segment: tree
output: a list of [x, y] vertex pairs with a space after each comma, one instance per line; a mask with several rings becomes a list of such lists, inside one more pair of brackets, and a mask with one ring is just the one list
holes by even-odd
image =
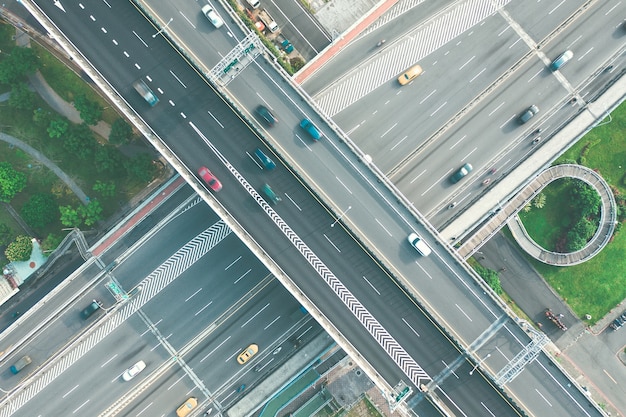
[[21, 213], [22, 217], [26, 222], [28, 224], [35, 229], [41, 229], [56, 220], [59, 216], [58, 205], [55, 199], [51, 194], [41, 193], [36, 193], [22, 206]]
[[9, 244], [12, 240], [13, 238], [13, 233], [9, 226], [3, 223], [0, 223], [0, 246], [5, 246]]
[[33, 108], [35, 101], [36, 95], [29, 89], [27, 84], [23, 82], [16, 82], [12, 87], [8, 102], [9, 106], [21, 110], [27, 110]]
[[86, 226], [91, 226], [98, 222], [101, 218], [102, 208], [100, 204], [97, 200], [91, 200], [88, 205], [84, 206], [80, 206], [77, 210], [78, 214], [83, 220]]
[[546, 203], [546, 195], [543, 193], [539, 193], [533, 200], [533, 204], [536, 208], [540, 209], [544, 207]]
[[132, 127], [122, 118], [118, 118], [112, 123], [111, 127], [111, 131], [109, 135], [109, 142], [114, 145], [128, 143], [132, 137], [133, 133]]
[[32, 253], [33, 248], [32, 239], [27, 236], [21, 235], [16, 237], [15, 241], [9, 244], [5, 251], [5, 255], [9, 261], [25, 261], [29, 259]]
[[126, 168], [129, 175], [135, 177], [140, 180], [144, 182], [149, 182], [154, 176], [156, 172], [156, 168], [150, 155], [143, 153], [136, 156], [126, 162]]
[[598, 214], [601, 203], [601, 199], [599, 194], [593, 187], [581, 180], [573, 182], [572, 192], [571, 197], [573, 206], [579, 210], [581, 217], [594, 216]]
[[63, 225], [67, 227], [79, 227], [82, 223], [82, 219], [79, 215], [76, 209], [75, 209], [70, 206], [60, 206], [59, 210], [61, 214], [60, 220]]
[[64, 148], [70, 152], [75, 154], [79, 159], [85, 160], [93, 154], [96, 142], [91, 131], [87, 125], [83, 123], [83, 124], [71, 126], [64, 140]]
[[55, 234], [50, 234], [42, 241], [41, 245], [41, 249], [45, 251], [52, 251], [56, 249], [62, 241], [64, 239], [63, 236]]
[[40, 108], [38, 108], [33, 111], [33, 121], [37, 124], [43, 126], [48, 126], [51, 120], [53, 119], [54, 115], [53, 113], [47, 110]]
[[114, 174], [123, 167], [122, 162], [122, 158], [118, 150], [112, 146], [106, 145], [96, 147], [94, 160], [95, 168], [98, 173], [105, 173]]
[[21, 192], [26, 185], [27, 179], [25, 174], [14, 169], [9, 162], [0, 162], [0, 201], [5, 202], [9, 202], [17, 193]]
[[37, 70], [39, 63], [34, 51], [30, 48], [20, 47], [15, 47], [11, 52], [7, 58], [0, 62], [0, 83], [7, 84], [13, 84], [29, 74], [33, 73]]
[[99, 192], [103, 197], [113, 197], [115, 194], [116, 187], [114, 182], [113, 181], [109, 181], [105, 182], [98, 180], [96, 180], [96, 182], [93, 187], [93, 191]]
[[500, 294], [503, 293], [500, 280], [499, 276], [497, 272], [488, 268], [486, 268], [480, 265], [476, 265], [474, 268], [475, 270], [483, 279], [496, 294]]
[[69, 126], [69, 121], [65, 118], [60, 116], [51, 120], [47, 129], [48, 134], [52, 138], [60, 138], [64, 136], [68, 132]]
[[582, 249], [593, 235], [597, 229], [597, 225], [591, 221], [586, 218], [581, 218], [570, 230], [567, 234], [567, 250], [571, 252], [576, 251]]
[[81, 118], [86, 124], [91, 125], [96, 125], [102, 117], [103, 110], [102, 106], [98, 102], [90, 100], [83, 94], [78, 94], [75, 99], [74, 104], [75, 108], [79, 111]]

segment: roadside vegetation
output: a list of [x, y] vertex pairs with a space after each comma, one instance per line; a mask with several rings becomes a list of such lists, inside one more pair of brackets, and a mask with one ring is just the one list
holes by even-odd
[[[554, 163], [578, 163], [595, 170], [610, 184], [618, 204], [618, 225], [611, 241], [603, 251], [592, 259], [580, 265], [569, 267], [553, 267], [527, 257], [537, 270], [560, 295], [580, 318], [584, 319], [586, 314], [591, 315], [590, 325], [594, 323], [605, 315], [626, 297], [626, 276], [624, 272], [626, 265], [626, 234], [620, 231], [626, 212], [624, 196], [626, 192], [626, 105], [622, 104], [613, 112], [611, 116], [589, 132], [574, 146]], [[535, 241], [549, 250], [564, 251], [584, 245], [586, 237], [595, 232], [598, 220], [593, 220], [595, 215], [593, 198], [589, 199], [577, 197], [578, 201], [572, 201], [572, 190], [579, 181], [564, 180], [554, 182], [544, 189], [545, 201], [542, 208], [533, 207], [530, 211], [520, 214], [526, 228]], [[576, 231], [572, 232], [573, 227], [581, 223]]]
[[[154, 152], [137, 140], [132, 128], [81, 78], [41, 47], [33, 43], [31, 48], [15, 47], [15, 29], [9, 25], [0, 25], [0, 94], [10, 93], [9, 99], [0, 102], [0, 132], [15, 137], [43, 154], [71, 177], [88, 197], [88, 203], [80, 201], [62, 181], [39, 161], [17, 147], [0, 140], [0, 202], [7, 205], [0, 213], [0, 264], [19, 259], [25, 236], [41, 239], [44, 250], [53, 250], [67, 233], [62, 229], [70, 227], [93, 228], [102, 220], [110, 216], [156, 176], [158, 166], [153, 163]], [[76, 124], [54, 111], [28, 86], [28, 77], [39, 70], [48, 83], [65, 101], [72, 102], [85, 123]], [[111, 125], [111, 135], [107, 138], [99, 137], [90, 128], [102, 120]], [[11, 207], [36, 236], [31, 236], [9, 212]], [[133, 152], [124, 153], [124, 147], [133, 141]], [[12, 241], [21, 243], [11, 246]]]

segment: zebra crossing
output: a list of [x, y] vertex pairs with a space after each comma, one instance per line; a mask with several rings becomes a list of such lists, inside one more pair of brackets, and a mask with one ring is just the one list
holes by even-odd
[[[416, 30], [354, 70], [346, 76], [318, 94], [314, 97], [319, 105], [329, 116], [333, 116], [395, 77], [407, 68], [413, 65], [445, 44], [493, 14], [510, 2], [510, 0], [468, 0], [457, 4], [437, 17], [427, 22]], [[389, 15], [387, 19], [393, 18]]]
[[124, 322], [145, 304], [230, 234], [232, 230], [221, 220], [220, 220], [188, 242], [142, 281], [132, 293], [136, 294], [128, 302], [120, 304], [98, 325], [90, 329], [86, 335], [76, 340], [60, 352], [32, 377], [24, 381], [19, 390], [4, 399], [0, 412], [1, 417], [10, 416], [51, 383], [60, 375]]

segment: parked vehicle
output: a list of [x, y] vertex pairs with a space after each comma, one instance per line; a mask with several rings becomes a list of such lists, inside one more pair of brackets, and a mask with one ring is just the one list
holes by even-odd
[[101, 303], [97, 300], [94, 299], [88, 306], [81, 311], [81, 315], [82, 319], [86, 320], [87, 319], [91, 316], [98, 310], [101, 308]]
[[265, 27], [272, 33], [276, 33], [279, 29], [278, 25], [273, 18], [266, 9], [262, 9], [259, 13], [258, 15], [260, 20], [264, 23]]

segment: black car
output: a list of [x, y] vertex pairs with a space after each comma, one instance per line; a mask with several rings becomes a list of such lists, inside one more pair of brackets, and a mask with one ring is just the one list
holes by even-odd
[[81, 311], [81, 315], [82, 319], [86, 320], [87, 319], [91, 316], [98, 310], [102, 307], [99, 301], [95, 300], [93, 300], [86, 308]]
[[270, 127], [273, 127], [275, 123], [279, 122], [278, 121], [268, 108], [262, 105], [259, 105], [256, 109], [256, 113], [260, 118], [264, 120], [266, 124]]

